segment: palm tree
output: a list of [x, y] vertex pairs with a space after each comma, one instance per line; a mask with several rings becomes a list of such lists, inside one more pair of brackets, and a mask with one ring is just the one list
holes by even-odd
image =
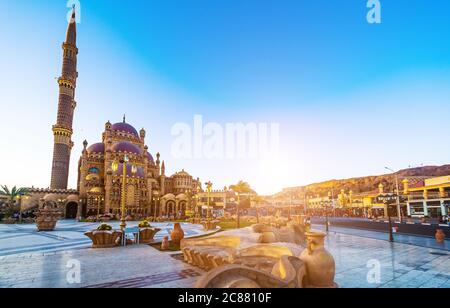
[[237, 193], [238, 198], [237, 207], [237, 228], [240, 228], [240, 196], [241, 194], [245, 194], [254, 193], [254, 191], [253, 191], [248, 183], [241, 180], [236, 185], [232, 185], [231, 184], [230, 189], [236, 193]]
[[[18, 199], [21, 200], [21, 197], [29, 195], [29, 189], [27, 188], [17, 188], [15, 185], [11, 190], [5, 185], [0, 187], [0, 195], [7, 197], [7, 204], [11, 210], [12, 209], [13, 209], [15, 204]], [[21, 221], [22, 217], [21, 208], [20, 206], [19, 213], [19, 220]]]
[[259, 225], [259, 212], [258, 205], [264, 202], [266, 200], [260, 196], [256, 195], [253, 199], [253, 200], [256, 204], [256, 214], [257, 222]]

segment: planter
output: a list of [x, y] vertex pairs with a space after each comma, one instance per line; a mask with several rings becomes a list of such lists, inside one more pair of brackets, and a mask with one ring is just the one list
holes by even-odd
[[113, 230], [111, 231], [101, 231], [93, 230], [95, 231], [90, 231], [85, 233], [85, 235], [91, 239], [93, 243], [92, 248], [96, 249], [101, 248], [110, 248], [115, 247], [117, 242], [120, 242], [120, 239], [122, 235], [122, 232]]
[[149, 244], [153, 242], [154, 240], [154, 236], [162, 229], [154, 228], [141, 228], [140, 231], [140, 243], [143, 244]]
[[312, 232], [308, 232], [306, 233], [308, 244], [307, 249], [304, 250], [300, 257], [301, 260], [305, 262], [307, 271], [307, 281], [308, 287], [319, 288], [331, 288], [336, 287], [334, 282], [335, 274], [335, 262], [333, 256], [324, 248], [324, 240], [327, 234]]
[[45, 232], [53, 231], [55, 228], [58, 221], [60, 217], [60, 213], [58, 209], [55, 209], [48, 206], [45, 206], [43, 209], [39, 210], [38, 214], [37, 215], [36, 222], [37, 228], [39, 232]]
[[219, 222], [220, 221], [212, 220], [206, 220], [208, 221], [203, 221], [202, 224], [205, 231], [209, 231], [216, 230], [217, 226]]
[[182, 239], [184, 239], [185, 234], [181, 227], [181, 224], [179, 223], [175, 223], [174, 228], [174, 229], [171, 234], [171, 238], [172, 242], [175, 246], [179, 246]]
[[435, 237], [437, 242], [440, 243], [444, 243], [446, 237], [444, 231], [442, 229], [438, 229], [437, 228]]

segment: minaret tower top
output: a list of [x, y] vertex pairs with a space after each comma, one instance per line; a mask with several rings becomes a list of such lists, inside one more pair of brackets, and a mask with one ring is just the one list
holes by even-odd
[[76, 82], [78, 77], [77, 64], [78, 49], [76, 43], [77, 36], [76, 17], [76, 12], [74, 7], [67, 29], [66, 39], [62, 46], [63, 50], [63, 59], [62, 72], [61, 76], [58, 80], [59, 90], [59, 94], [57, 118], [57, 123], [53, 126], [54, 144], [54, 148], [52, 169], [51, 184], [51, 189], [67, 189], [68, 183], [69, 168], [71, 152], [73, 146], [72, 137], [73, 132], [72, 128], [74, 112], [76, 107], [75, 96]]

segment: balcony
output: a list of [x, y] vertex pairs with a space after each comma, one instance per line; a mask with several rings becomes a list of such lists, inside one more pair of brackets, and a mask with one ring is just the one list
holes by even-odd
[[409, 201], [428, 200], [432, 200], [449, 199], [450, 197], [450, 192], [445, 192], [445, 193], [441, 195], [440, 193], [428, 193], [428, 194], [427, 198], [424, 198], [423, 194], [412, 194], [408, 196]]

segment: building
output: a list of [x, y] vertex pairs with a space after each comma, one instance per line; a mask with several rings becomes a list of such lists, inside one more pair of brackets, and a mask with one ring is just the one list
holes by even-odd
[[79, 207], [79, 200], [78, 191], [68, 189], [69, 167], [71, 152], [73, 146], [72, 137], [73, 131], [72, 126], [75, 108], [76, 108], [75, 95], [76, 84], [78, 76], [77, 67], [78, 48], [77, 47], [77, 31], [75, 19], [75, 10], [74, 8], [66, 33], [66, 38], [62, 45], [63, 52], [62, 71], [61, 76], [58, 80], [59, 93], [57, 119], [56, 124], [52, 127], [54, 142], [53, 156], [50, 188], [45, 189], [29, 188], [30, 196], [23, 198], [21, 206], [22, 210], [34, 209], [39, 206], [43, 206], [46, 203], [58, 208], [65, 217], [70, 218], [75, 218]]
[[236, 193], [226, 188], [222, 190], [214, 190], [208, 193], [207, 191], [200, 191], [197, 195], [197, 206], [205, 213], [208, 209], [208, 204], [216, 216], [222, 216], [227, 209], [234, 208], [236, 207], [238, 198]]
[[[121, 200], [123, 195], [128, 215], [143, 217], [150, 215], [176, 217], [185, 215], [188, 207], [193, 205], [192, 198], [201, 188], [199, 178], [195, 179], [184, 170], [171, 176], [166, 176], [165, 162], [160, 162], [160, 154], [158, 153], [155, 160], [145, 143], [146, 131], [143, 129], [138, 132], [133, 126], [127, 123], [125, 117], [122, 122], [114, 124], [107, 122], [100, 142], [90, 145], [85, 140], [78, 166], [77, 190], [68, 190], [69, 164], [73, 145], [72, 138], [73, 132], [72, 125], [76, 106], [75, 97], [76, 84], [78, 76], [77, 67], [78, 50], [77, 45], [77, 32], [74, 9], [66, 33], [66, 40], [62, 45], [63, 53], [62, 74], [58, 80], [59, 94], [57, 121], [53, 127], [54, 147], [50, 189], [30, 188], [30, 195], [22, 201], [22, 209], [26, 210], [49, 205], [59, 209], [65, 218], [70, 219], [105, 214], [121, 215]], [[125, 156], [130, 160], [125, 171], [125, 183], [123, 175]], [[121, 194], [124, 187], [126, 194]]]
[[[83, 152], [79, 162], [78, 190], [82, 207], [81, 211], [83, 216], [92, 216], [98, 213], [120, 215], [121, 209], [122, 186], [126, 185], [126, 206], [128, 215], [145, 216], [161, 215], [166, 216], [184, 216], [191, 202], [193, 193], [197, 190], [200, 184], [199, 180], [194, 178], [183, 170], [171, 176], [166, 176], [165, 162], [160, 160], [160, 153], [156, 154], [156, 161], [149, 151], [149, 147], [145, 144], [146, 131], [142, 129], [138, 132], [133, 126], [127, 123], [125, 117], [123, 121], [115, 124], [106, 123], [101, 142], [90, 145], [85, 140]], [[126, 169], [126, 182], [123, 184], [123, 162], [126, 156], [129, 160]]]
[[63, 54], [63, 59], [62, 72], [61, 76], [58, 80], [59, 90], [59, 96], [57, 118], [57, 123], [52, 127], [54, 138], [54, 147], [52, 168], [51, 183], [50, 188], [56, 190], [63, 190], [67, 189], [68, 183], [70, 158], [73, 145], [72, 138], [73, 130], [72, 128], [74, 113], [76, 106], [75, 98], [76, 84], [78, 76], [77, 67], [77, 62], [78, 50], [76, 42], [77, 35], [76, 30], [75, 7], [71, 19], [69, 23], [66, 35], [66, 41], [62, 44]]
[[408, 178], [403, 181], [404, 189], [404, 194], [408, 199], [407, 204], [408, 216], [415, 217], [420, 217], [439, 218], [443, 216], [449, 215], [450, 199], [450, 176], [430, 178], [415, 184], [412, 186]]

